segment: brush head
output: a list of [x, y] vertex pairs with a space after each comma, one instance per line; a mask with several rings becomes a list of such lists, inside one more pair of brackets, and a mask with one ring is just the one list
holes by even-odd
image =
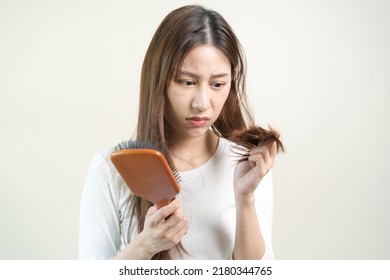
[[160, 152], [165, 158], [166, 162], [167, 162], [170, 169], [175, 178], [177, 183], [181, 183], [181, 177], [174, 164], [173, 160], [169, 154], [169, 153], [165, 152], [162, 147], [149, 141], [126, 140], [121, 142], [115, 147], [116, 151], [132, 149], [150, 150], [154, 150]]
[[173, 161], [170, 156], [161, 149], [161, 147], [150, 142], [137, 141], [133, 140], [128, 140], [120, 143], [115, 147], [116, 151], [111, 155], [111, 159], [114, 165], [126, 183], [133, 193], [154, 203], [159, 208], [170, 203], [169, 202], [180, 192], [180, 188], [178, 184], [181, 180], [180, 175], [174, 165]]

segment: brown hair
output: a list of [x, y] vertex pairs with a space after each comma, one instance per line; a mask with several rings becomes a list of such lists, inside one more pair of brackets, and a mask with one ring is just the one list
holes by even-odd
[[[140, 99], [137, 132], [137, 140], [157, 143], [164, 149], [168, 151], [169, 141], [169, 127], [165, 119], [165, 114], [167, 98], [166, 94], [169, 83], [182, 64], [184, 59], [191, 50], [201, 45], [211, 45], [222, 51], [231, 63], [232, 80], [230, 92], [218, 118], [212, 126], [212, 129], [217, 135], [237, 142], [237, 134], [233, 134], [234, 131], [243, 131], [254, 124], [248, 105], [245, 92], [245, 58], [240, 44], [232, 29], [222, 16], [216, 12], [197, 5], [189, 5], [177, 9], [168, 14], [159, 26], [152, 39], [146, 54], [142, 67], [140, 87]], [[136, 219], [139, 231], [143, 230], [146, 213], [151, 203], [133, 194], [131, 198], [131, 217]], [[172, 259], [171, 249], [155, 254], [152, 259]], [[186, 251], [180, 244], [172, 248], [182, 253]]]

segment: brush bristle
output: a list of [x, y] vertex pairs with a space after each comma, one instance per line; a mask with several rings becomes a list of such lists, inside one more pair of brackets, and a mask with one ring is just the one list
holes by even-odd
[[118, 144], [115, 148], [116, 150], [135, 149], [150, 149], [157, 150], [161, 152], [163, 152], [161, 148], [157, 145], [156, 145], [151, 142], [141, 141], [132, 140], [128, 140], [118, 143]]
[[169, 154], [161, 148], [162, 147], [151, 142], [147, 141], [127, 140], [128, 141], [123, 141], [119, 143], [118, 144], [115, 148], [118, 152], [118, 150], [135, 149], [148, 149], [155, 150], [161, 152], [164, 156], [169, 166], [171, 171], [175, 178], [177, 183], [181, 183], [181, 177], [174, 164], [173, 160]]

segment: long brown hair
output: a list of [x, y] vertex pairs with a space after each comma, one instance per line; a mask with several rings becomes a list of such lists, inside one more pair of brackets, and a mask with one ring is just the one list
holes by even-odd
[[[213, 131], [219, 136], [235, 141], [232, 132], [245, 130], [249, 126], [253, 126], [254, 122], [247, 103], [245, 88], [245, 57], [238, 39], [230, 26], [222, 16], [216, 12], [197, 5], [189, 5], [177, 9], [168, 14], [159, 26], [154, 35], [148, 48], [142, 67], [140, 86], [140, 99], [137, 132], [137, 140], [157, 143], [164, 149], [168, 151], [170, 131], [165, 118], [167, 99], [166, 94], [169, 83], [175, 74], [180, 69], [184, 59], [191, 50], [201, 45], [211, 45], [222, 51], [231, 63], [231, 70], [232, 78], [230, 92], [219, 117], [212, 126]], [[146, 213], [151, 203], [133, 194], [131, 198], [131, 216], [137, 223], [139, 232], [143, 230]], [[172, 249], [157, 253], [152, 259], [172, 259]], [[180, 244], [172, 248], [181, 253], [185, 251]]]

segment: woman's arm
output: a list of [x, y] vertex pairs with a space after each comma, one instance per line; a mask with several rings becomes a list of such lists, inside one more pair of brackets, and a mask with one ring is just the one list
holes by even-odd
[[[236, 208], [236, 232], [233, 259], [261, 259], [266, 251], [266, 246], [259, 222], [262, 217], [258, 217], [258, 209], [256, 209], [255, 199], [261, 199], [255, 196], [255, 191], [263, 179], [273, 166], [277, 152], [276, 143], [266, 146], [261, 146], [250, 151], [250, 155], [247, 161], [239, 163], [235, 170], [234, 181]], [[280, 133], [272, 127], [270, 129]], [[272, 201], [268, 203], [272, 208]], [[272, 213], [272, 209], [268, 210]], [[272, 180], [271, 185], [272, 188]]]
[[258, 219], [254, 202], [254, 196], [249, 196], [245, 198], [236, 199], [236, 224], [235, 243], [233, 257], [235, 259], [261, 259], [264, 254], [265, 250], [265, 244], [258, 220]]

